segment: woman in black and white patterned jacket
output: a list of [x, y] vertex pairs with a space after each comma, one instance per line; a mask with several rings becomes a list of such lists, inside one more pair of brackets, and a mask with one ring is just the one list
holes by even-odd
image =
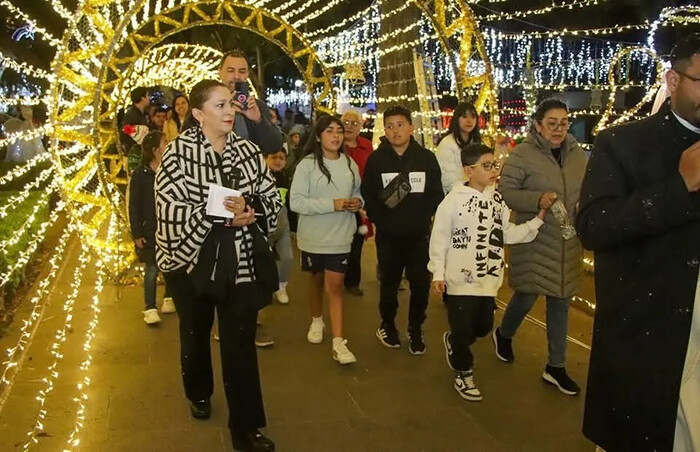
[[[211, 409], [210, 398], [213, 392], [213, 377], [209, 342], [215, 308], [218, 315], [223, 379], [229, 410], [229, 424], [235, 450], [274, 451], [274, 444], [257, 430], [266, 425], [254, 340], [258, 307], [253, 260], [253, 229], [259, 226], [264, 230], [274, 230], [281, 204], [274, 181], [257, 146], [232, 132], [235, 110], [230, 91], [218, 81], [206, 80], [194, 86], [191, 93], [192, 114], [199, 124], [182, 132], [166, 149], [161, 166], [156, 177], [157, 262], [171, 290], [179, 317], [182, 374], [186, 396], [190, 401], [191, 414], [196, 418], [209, 418]], [[210, 184], [235, 188], [244, 194], [240, 197], [227, 197], [223, 207], [235, 215], [233, 221], [207, 215], [206, 208]]]

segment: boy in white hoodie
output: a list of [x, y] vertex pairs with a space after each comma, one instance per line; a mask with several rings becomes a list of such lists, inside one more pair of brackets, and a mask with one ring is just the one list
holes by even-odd
[[439, 206], [436, 213], [430, 240], [428, 269], [433, 274], [432, 289], [439, 294], [446, 294], [446, 301], [450, 331], [444, 333], [443, 338], [448, 366], [455, 371], [455, 388], [462, 398], [471, 401], [479, 401], [483, 398], [475, 384], [473, 376], [473, 356], [470, 347], [478, 337], [485, 337], [492, 330], [495, 305], [494, 299], [503, 280], [504, 260], [504, 245], [533, 241], [543, 221], [545, 210], [541, 210], [534, 219], [519, 225], [509, 223], [510, 211], [494, 186], [499, 174], [500, 164], [496, 159], [492, 149], [482, 144], [469, 144], [461, 150], [461, 160], [468, 182], [455, 186]]

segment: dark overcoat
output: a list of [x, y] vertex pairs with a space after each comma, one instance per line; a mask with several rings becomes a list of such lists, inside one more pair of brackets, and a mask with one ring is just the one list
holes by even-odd
[[667, 102], [658, 113], [646, 119], [606, 130], [597, 137], [582, 188], [581, 205], [576, 224], [584, 247], [595, 251], [595, 285], [597, 302], [583, 428], [584, 435], [607, 451], [672, 451], [681, 380], [689, 337], [700, 262], [700, 193], [689, 193], [677, 168], [682, 152], [700, 139], [700, 135], [690, 131], [675, 118]]

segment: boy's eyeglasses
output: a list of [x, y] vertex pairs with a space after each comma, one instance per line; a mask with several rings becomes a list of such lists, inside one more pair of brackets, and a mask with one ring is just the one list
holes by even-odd
[[541, 123], [550, 131], [556, 131], [557, 129], [568, 130], [570, 126], [570, 123], [567, 118], [567, 120], [563, 120], [559, 122], [555, 121], [557, 120], [551, 121], [545, 121]]
[[469, 165], [470, 168], [475, 168], [481, 166], [484, 170], [489, 171], [494, 170], [498, 170], [502, 167], [501, 162], [493, 161], [495, 162], [486, 162], [479, 164]]
[[354, 127], [356, 127], [360, 125], [361, 124], [357, 121], [352, 121], [346, 120], [342, 122], [345, 126], [349, 126], [351, 125]]

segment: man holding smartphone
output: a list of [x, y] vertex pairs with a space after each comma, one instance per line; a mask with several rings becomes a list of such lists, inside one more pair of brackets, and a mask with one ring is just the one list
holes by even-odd
[[283, 145], [283, 140], [279, 131], [273, 124], [270, 118], [269, 109], [263, 102], [250, 95], [248, 86], [249, 66], [246, 55], [241, 50], [232, 50], [225, 54], [221, 60], [219, 72], [221, 81], [234, 93], [234, 103], [237, 110], [234, 125], [234, 133], [257, 144], [264, 154], [275, 153], [281, 150]]
[[[233, 101], [236, 108], [234, 124], [234, 132], [238, 135], [253, 142], [260, 148], [264, 155], [276, 153], [283, 149], [283, 139], [281, 133], [274, 125], [271, 120], [268, 106], [250, 94], [248, 83], [249, 71], [249, 64], [246, 56], [241, 50], [231, 50], [223, 56], [220, 64], [219, 73], [221, 81], [225, 84], [234, 95]], [[255, 343], [259, 347], [268, 347], [274, 345], [274, 340], [267, 332], [263, 325], [264, 320], [269, 309], [264, 309], [259, 312]]]

